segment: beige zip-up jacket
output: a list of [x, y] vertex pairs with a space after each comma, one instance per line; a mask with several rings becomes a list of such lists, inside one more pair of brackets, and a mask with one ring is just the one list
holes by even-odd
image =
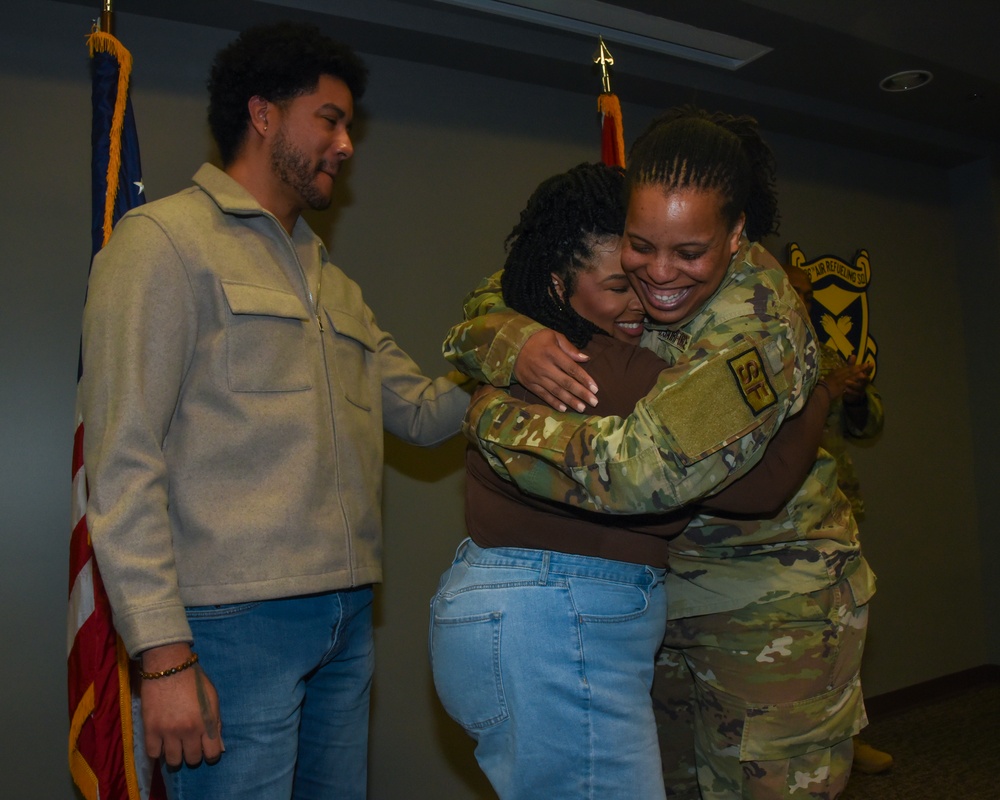
[[432, 446], [458, 432], [469, 397], [449, 379], [429, 380], [375, 321], [357, 286], [330, 262], [321, 241], [300, 218], [291, 236], [236, 181], [207, 163], [194, 176], [195, 187], [129, 212], [94, 261], [83, 320], [83, 376], [80, 387], [89, 491], [88, 524], [118, 629], [131, 655], [165, 643], [192, 640], [183, 607], [280, 598], [369, 584], [381, 580], [381, 507], [383, 428], [411, 443]]

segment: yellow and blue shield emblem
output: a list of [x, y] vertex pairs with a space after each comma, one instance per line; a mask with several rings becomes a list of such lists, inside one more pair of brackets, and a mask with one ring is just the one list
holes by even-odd
[[871, 266], [867, 250], [860, 249], [851, 264], [835, 256], [826, 255], [809, 261], [797, 244], [791, 242], [788, 246], [789, 263], [805, 272], [812, 283], [813, 299], [811, 318], [819, 340], [836, 350], [846, 359], [856, 356], [857, 363], [871, 363], [873, 379], [877, 370], [877, 345], [869, 330], [869, 309], [867, 291], [871, 278]]

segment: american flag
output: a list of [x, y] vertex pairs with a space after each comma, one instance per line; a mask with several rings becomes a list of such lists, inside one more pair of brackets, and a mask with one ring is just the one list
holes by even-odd
[[[74, 782], [86, 800], [161, 800], [165, 795], [161, 777], [144, 752], [137, 702], [131, 688], [129, 658], [115, 630], [110, 607], [93, 552], [86, 517], [87, 485], [83, 454], [84, 427], [78, 407], [72, 462], [73, 479], [68, 622], [68, 693], [70, 718], [69, 765]], [[107, 242], [114, 224], [126, 211], [144, 202], [137, 136], [129, 94], [131, 55], [112, 34], [95, 30], [87, 39], [91, 57], [93, 114], [92, 131], [92, 257]], [[84, 373], [81, 354], [77, 379]]]

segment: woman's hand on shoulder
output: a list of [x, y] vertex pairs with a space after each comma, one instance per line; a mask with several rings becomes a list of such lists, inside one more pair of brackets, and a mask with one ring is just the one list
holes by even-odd
[[534, 334], [525, 342], [514, 365], [514, 376], [519, 383], [558, 411], [565, 411], [569, 408], [582, 413], [597, 404], [597, 385], [580, 364], [590, 358], [571, 343], [565, 336], [550, 329], [545, 329]]

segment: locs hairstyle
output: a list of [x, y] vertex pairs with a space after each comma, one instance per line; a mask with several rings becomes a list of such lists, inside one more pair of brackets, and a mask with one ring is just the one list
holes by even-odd
[[368, 74], [367, 67], [351, 48], [328, 37], [313, 25], [288, 22], [280, 22], [248, 28], [216, 55], [208, 81], [209, 99], [208, 120], [224, 165], [228, 166], [239, 152], [249, 123], [247, 105], [251, 97], [258, 95], [273, 103], [280, 104], [315, 89], [321, 75], [329, 75], [344, 81], [356, 101], [364, 95]]
[[[576, 288], [576, 277], [591, 258], [595, 242], [606, 237], [620, 237], [624, 229], [625, 212], [622, 170], [600, 164], [585, 164], [545, 180], [535, 190], [506, 241], [507, 254], [501, 284], [504, 300], [509, 307], [565, 335], [576, 347], [583, 347], [595, 333], [605, 332], [576, 313], [568, 302]], [[565, 296], [560, 299], [552, 283], [553, 272], [563, 280]]]
[[645, 185], [659, 185], [666, 191], [689, 188], [720, 192], [724, 200], [722, 212], [727, 224], [733, 226], [741, 213], [746, 212], [746, 235], [752, 242], [777, 231], [779, 222], [775, 178], [776, 165], [772, 151], [761, 137], [756, 120], [747, 116], [737, 117], [719, 112], [714, 114], [690, 105], [669, 110], [655, 119], [634, 143], [629, 155], [626, 177], [626, 191]]

